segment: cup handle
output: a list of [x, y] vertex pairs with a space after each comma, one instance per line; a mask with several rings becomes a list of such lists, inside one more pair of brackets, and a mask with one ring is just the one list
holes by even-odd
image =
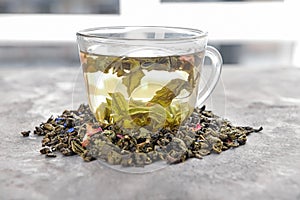
[[200, 106], [208, 97], [212, 92], [216, 85], [219, 79], [221, 73], [222, 65], [222, 59], [221, 55], [218, 50], [211, 46], [207, 46], [206, 49], [205, 57], [211, 58], [210, 59], [212, 63], [212, 70], [209, 77], [206, 82], [205, 87], [201, 88], [200, 87], [200, 82], [199, 85], [197, 100], [197, 105], [195, 106]]

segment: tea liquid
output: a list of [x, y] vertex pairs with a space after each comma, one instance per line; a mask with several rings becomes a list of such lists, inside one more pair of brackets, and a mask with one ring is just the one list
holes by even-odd
[[[112, 123], [116, 122], [115, 116], [120, 114], [129, 115], [129, 121], [134, 119], [133, 115], [143, 118], [142, 114], [147, 112], [147, 119], [151, 121], [151, 109], [155, 107], [152, 111], [162, 113], [160, 121], [166, 121], [168, 117], [172, 117], [179, 116], [176, 123], [178, 124], [190, 114], [195, 105], [197, 98], [198, 84], [204, 56], [204, 52], [200, 52], [187, 55], [160, 56], [154, 57], [124, 57], [100, 55], [81, 52], [80, 54], [88, 95], [89, 103], [98, 120], [107, 123]], [[151, 122], [137, 123], [141, 126], [152, 124]], [[123, 109], [123, 111], [117, 111], [109, 107]], [[111, 104], [120, 104], [121, 102], [125, 103], [119, 107]], [[111, 111], [108, 113], [103, 111], [105, 108]], [[160, 126], [165, 126], [166, 124], [161, 123]], [[165, 115], [161, 110], [164, 109]], [[135, 110], [133, 113], [129, 111]]]

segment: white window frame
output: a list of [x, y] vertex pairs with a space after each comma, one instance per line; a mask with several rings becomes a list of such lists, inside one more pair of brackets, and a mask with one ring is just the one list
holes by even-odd
[[91, 27], [121, 25], [148, 25], [179, 26], [195, 28], [208, 31], [210, 40], [226, 42], [249, 41], [272, 41], [293, 42], [295, 45], [292, 64], [300, 66], [300, 30], [298, 27], [298, 19], [300, 19], [299, 4], [299, 0], [290, 0], [271, 2], [229, 2], [178, 3], [161, 3], [160, 0], [120, 0], [120, 15], [71, 15], [49, 14], [4, 14], [0, 15], [0, 43], [18, 43], [23, 42], [28, 44], [32, 44], [36, 42], [76, 42], [75, 32], [79, 30]]

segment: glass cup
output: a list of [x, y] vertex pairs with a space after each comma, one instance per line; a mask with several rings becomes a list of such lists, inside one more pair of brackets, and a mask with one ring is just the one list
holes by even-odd
[[[102, 124], [113, 124], [123, 129], [136, 130], [141, 128], [154, 132], [162, 128], [173, 129], [179, 126], [192, 112], [194, 108], [200, 106], [209, 97], [217, 83], [221, 72], [222, 64], [221, 54], [214, 48], [207, 45], [208, 37], [206, 32], [194, 29], [173, 27], [157, 27], [153, 26], [127, 27], [105, 27], [82, 30], [77, 33], [77, 39], [86, 88], [90, 107], [96, 118]], [[211, 65], [204, 65], [204, 60], [206, 56], [211, 59]]]

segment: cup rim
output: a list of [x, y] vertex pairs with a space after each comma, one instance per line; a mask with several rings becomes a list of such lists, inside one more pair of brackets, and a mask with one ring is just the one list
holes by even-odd
[[[208, 33], [208, 32], [197, 29], [191, 28], [182, 27], [164, 26], [107, 26], [103, 27], [97, 27], [84, 29], [77, 32], [76, 35], [78, 37], [82, 37], [98, 39], [103, 39], [121, 41], [173, 41], [182, 41], [199, 39], [207, 37]], [[195, 35], [185, 37], [171, 38], [130, 38], [120, 37], [102, 36], [91, 33], [91, 32], [99, 30], [100, 31], [108, 30], [125, 29], [141, 29], [146, 28], [144, 29], [153, 28], [165, 29], [168, 30], [175, 29], [192, 33]]]

